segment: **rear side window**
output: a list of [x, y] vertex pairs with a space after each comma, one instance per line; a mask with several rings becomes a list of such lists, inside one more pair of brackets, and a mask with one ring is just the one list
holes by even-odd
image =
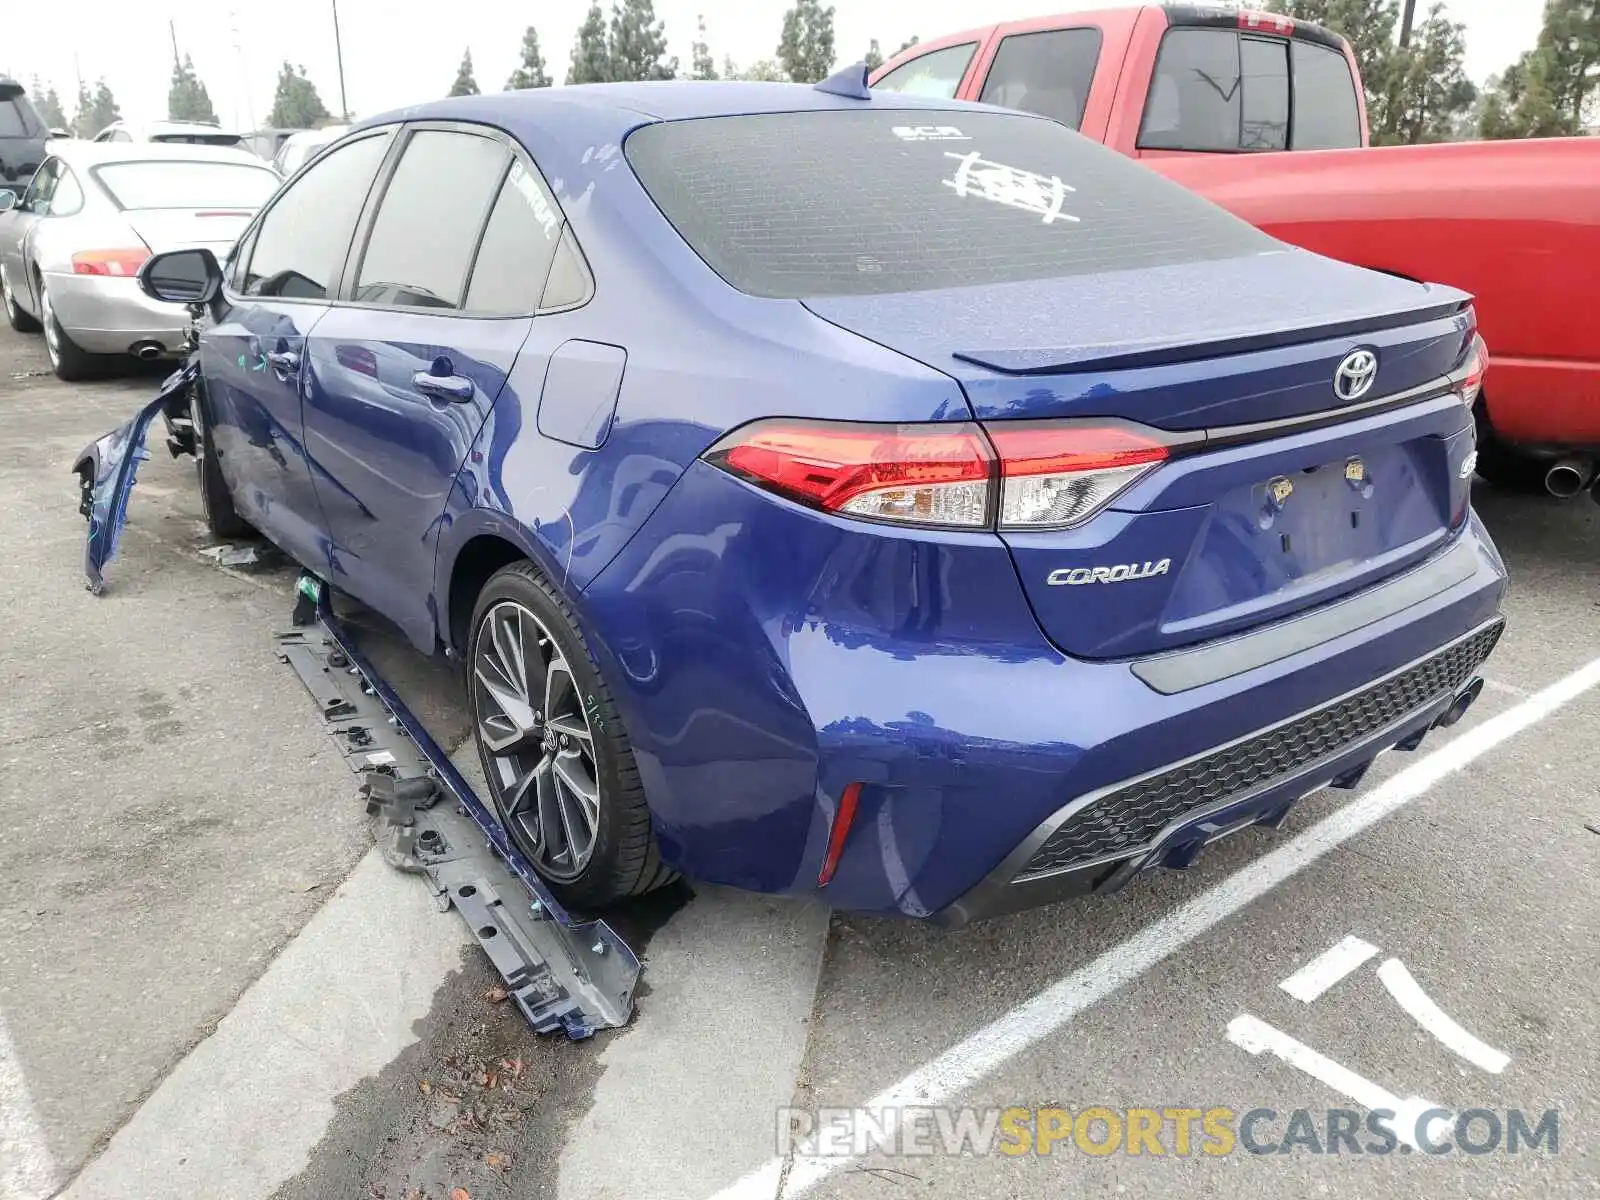
[[282, 194], [262, 218], [257, 228], [242, 290], [247, 294], [302, 299], [324, 299], [336, 282], [349, 248], [354, 228], [391, 139], [380, 134], [347, 143], [319, 161]]
[[561, 238], [563, 216], [539, 179], [519, 161], [513, 162], [496, 200], [482, 238], [465, 303], [467, 311], [485, 315], [526, 315], [540, 308], [541, 298]]
[[1343, 54], [1325, 47], [1298, 39], [1291, 42], [1294, 96], [1292, 145], [1296, 149], [1358, 148], [1361, 144], [1361, 122], [1354, 81], [1348, 62]]
[[504, 175], [509, 153], [499, 141], [473, 134], [422, 129], [411, 136], [380, 202], [362, 260], [353, 297], [357, 302], [434, 309], [460, 309], [478, 238]]
[[953, 99], [976, 50], [976, 42], [936, 50], [907, 62], [888, 73], [873, 86], [874, 90], [894, 92], [945, 99]]
[[11, 138], [21, 138], [29, 136], [28, 125], [16, 100], [0, 99], [0, 137]]
[[1225, 258], [1272, 249], [1279, 244], [1239, 219], [1140, 165], [1056, 123], [1022, 115], [962, 110], [917, 110], [913, 126], [904, 111], [831, 110], [663, 122], [639, 128], [627, 139], [624, 153], [646, 189], [678, 232], [724, 280], [746, 293], [768, 297], [876, 294], [1028, 280]]
[[1001, 41], [979, 98], [984, 102], [1035, 113], [1075, 128], [1080, 126], [1101, 47], [1101, 33], [1096, 27], [1047, 31], [1007, 36]]

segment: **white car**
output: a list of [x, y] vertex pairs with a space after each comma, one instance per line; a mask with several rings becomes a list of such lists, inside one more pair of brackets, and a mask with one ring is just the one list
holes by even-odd
[[329, 125], [321, 129], [296, 132], [285, 139], [273, 160], [273, 165], [285, 179], [291, 176], [302, 166], [324, 148], [340, 138], [350, 129], [349, 124]]
[[93, 142], [142, 142], [241, 147], [244, 138], [239, 134], [224, 130], [216, 123], [168, 121], [137, 122], [117, 121], [95, 135]]

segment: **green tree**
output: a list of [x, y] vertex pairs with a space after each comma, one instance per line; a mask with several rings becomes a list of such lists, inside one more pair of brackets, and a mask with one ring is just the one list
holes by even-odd
[[1534, 47], [1506, 70], [1495, 93], [1486, 101], [1479, 128], [1480, 135], [1487, 138], [1566, 136], [1581, 132], [1586, 111], [1600, 92], [1600, 8], [1593, 0], [1547, 0], [1542, 28]]
[[285, 60], [281, 66], [275, 93], [273, 106], [267, 120], [269, 126], [294, 129], [314, 128], [330, 116], [316, 89], [307, 76], [303, 65], [296, 67]]
[[1450, 20], [1443, 3], [1435, 0], [1421, 25], [1414, 29], [1410, 45], [1397, 53], [1382, 126], [1374, 129], [1374, 139], [1383, 144], [1410, 144], [1450, 140], [1457, 124], [1477, 98], [1477, 89], [1466, 76], [1463, 64], [1465, 52], [1465, 26]]
[[730, 57], [725, 57], [723, 75], [727, 80], [769, 82], [786, 82], [790, 80], [780, 63], [773, 59], [759, 59], [746, 68], [739, 68]]
[[552, 80], [547, 72], [536, 29], [530, 25], [525, 31], [522, 43], [520, 64], [507, 80], [504, 91], [551, 87]]
[[896, 55], [918, 44], [920, 39], [917, 35], [912, 35], [908, 40], [901, 44], [899, 48], [895, 51]]
[[869, 47], [864, 59], [869, 72], [876, 71], [885, 61], [877, 38], [872, 38]]
[[69, 128], [73, 135], [80, 138], [91, 138], [98, 130], [90, 126], [93, 119], [93, 97], [87, 86], [80, 81], [75, 101], [74, 113]]
[[70, 122], [65, 113], [59, 94], [53, 85], [45, 86], [41, 84], [38, 78], [34, 77], [32, 82], [31, 97], [39, 116], [48, 128], [59, 129], [70, 129]]
[[621, 0], [620, 4], [613, 4], [610, 26], [610, 64], [613, 78], [619, 80], [666, 80], [676, 78], [678, 62], [677, 58], [666, 59], [667, 42], [663, 22], [656, 19], [652, 0]]
[[835, 56], [834, 29], [834, 7], [823, 8], [819, 0], [796, 0], [794, 6], [786, 11], [777, 56], [790, 79], [799, 82], [814, 82], [824, 79], [832, 69]]
[[452, 97], [474, 95], [480, 94], [480, 90], [474, 77], [470, 47], [465, 50], [454, 81], [447, 95]]
[[[88, 106], [86, 129], [80, 136], [92, 137], [96, 133], [121, 119], [120, 110], [105, 80], [103, 77], [97, 80], [94, 92]], [[80, 103], [88, 94], [80, 90]], [[80, 120], [85, 115], [80, 109]]]
[[572, 51], [567, 80], [569, 84], [604, 82], [613, 78], [605, 17], [597, 0], [590, 6], [584, 21], [578, 31]]
[[215, 123], [218, 119], [207, 89], [195, 71], [191, 56], [186, 54], [181, 62], [175, 62], [169, 91], [168, 106], [168, 119], [175, 121], [194, 121]]
[[697, 37], [691, 48], [692, 78], [698, 80], [716, 80], [718, 76], [707, 42], [704, 16], [697, 16]]

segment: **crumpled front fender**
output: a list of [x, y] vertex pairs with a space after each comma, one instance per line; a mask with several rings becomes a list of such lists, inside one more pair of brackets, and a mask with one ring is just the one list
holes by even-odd
[[82, 489], [81, 511], [89, 525], [84, 565], [88, 589], [98, 596], [104, 589], [103, 570], [116, 551], [125, 520], [128, 500], [136, 479], [138, 464], [149, 456], [145, 445], [150, 424], [158, 414], [185, 403], [187, 390], [198, 374], [198, 359], [192, 357], [164, 381], [156, 397], [142, 408], [131, 420], [90, 443], [75, 459], [72, 470], [80, 477]]

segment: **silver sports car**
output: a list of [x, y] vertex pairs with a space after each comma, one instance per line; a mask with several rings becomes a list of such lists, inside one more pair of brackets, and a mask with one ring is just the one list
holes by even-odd
[[153, 253], [183, 247], [208, 247], [223, 261], [254, 214], [281, 183], [275, 172], [245, 150], [181, 144], [49, 142], [48, 154], [22, 196], [0, 189], [0, 296], [12, 328], [26, 332], [43, 330], [53, 368], [63, 380], [86, 379], [124, 355], [147, 359], [181, 353], [187, 315], [182, 307], [149, 300], [137, 287], [137, 269]]

